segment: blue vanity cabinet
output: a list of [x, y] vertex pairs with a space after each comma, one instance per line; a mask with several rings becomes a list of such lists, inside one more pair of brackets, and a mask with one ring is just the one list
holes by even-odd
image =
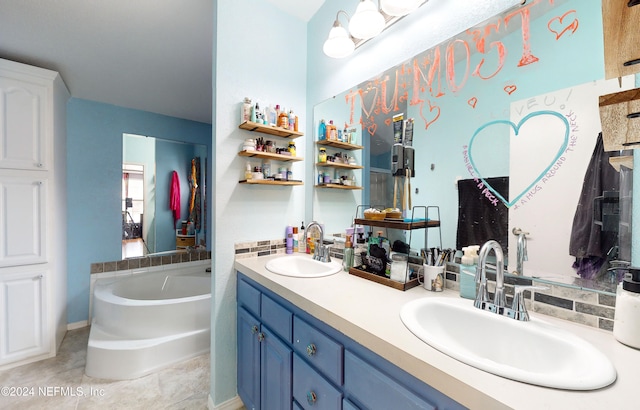
[[237, 337], [238, 341], [237, 374], [238, 393], [247, 409], [292, 409], [292, 357], [291, 340], [292, 314], [287, 310], [246, 282], [238, 279], [238, 302]]
[[[331, 327], [240, 273], [238, 273], [238, 392], [247, 409], [343, 410], [412, 409], [429, 410], [462, 410], [463, 406]], [[257, 333], [264, 336], [260, 343], [255, 335], [255, 325], [260, 329]]]

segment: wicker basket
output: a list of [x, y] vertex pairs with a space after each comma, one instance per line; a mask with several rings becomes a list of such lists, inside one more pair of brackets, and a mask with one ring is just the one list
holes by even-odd
[[364, 214], [365, 219], [370, 220], [384, 220], [387, 214], [384, 212], [369, 212], [365, 211]]

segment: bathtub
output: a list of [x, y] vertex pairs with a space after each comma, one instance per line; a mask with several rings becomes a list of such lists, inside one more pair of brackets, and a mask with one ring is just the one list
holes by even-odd
[[210, 348], [211, 276], [205, 272], [205, 266], [193, 266], [189, 269], [161, 270], [114, 278], [99, 279], [95, 282], [93, 292], [91, 329], [88, 343], [85, 373], [91, 377], [120, 380], [137, 378], [184, 360], [208, 352]]

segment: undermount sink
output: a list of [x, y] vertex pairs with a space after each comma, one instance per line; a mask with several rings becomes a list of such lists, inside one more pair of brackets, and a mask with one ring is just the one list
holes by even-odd
[[341, 263], [336, 261], [328, 262], [322, 262], [314, 260], [311, 256], [303, 255], [286, 255], [268, 261], [265, 266], [266, 269], [274, 273], [287, 276], [302, 278], [314, 278], [332, 275], [339, 272], [342, 268]]
[[528, 321], [519, 321], [475, 308], [471, 300], [442, 298], [422, 298], [407, 303], [402, 307], [400, 315], [405, 326], [417, 337], [432, 347], [457, 360], [490, 373], [514, 380], [541, 386], [572, 390], [592, 390], [607, 386], [616, 380], [616, 370], [606, 356], [585, 340], [567, 331], [535, 318]]

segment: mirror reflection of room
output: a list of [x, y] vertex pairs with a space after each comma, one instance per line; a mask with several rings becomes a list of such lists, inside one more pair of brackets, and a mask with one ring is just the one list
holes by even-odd
[[[587, 67], [566, 77], [556, 62], [571, 60], [570, 54], [579, 52], [570, 45], [590, 34], [582, 27], [599, 23], [571, 7], [537, 2], [526, 7], [536, 18], [519, 27], [508, 23], [518, 12], [483, 23], [457, 36], [348, 89], [314, 108], [314, 129], [321, 119], [338, 121], [352, 118], [351, 124], [361, 125], [362, 139], [368, 158], [363, 159], [365, 188], [362, 203], [391, 205], [394, 179], [390, 178], [392, 119], [397, 113], [416, 120], [414, 138], [416, 177], [412, 182], [414, 204], [441, 206], [444, 247], [457, 249], [495, 239], [504, 247], [508, 272], [559, 282], [591, 287], [584, 279], [607, 282], [615, 286], [615, 275], [609, 270], [630, 261], [629, 222], [618, 218], [618, 213], [630, 206], [630, 194], [618, 194], [619, 165], [615, 171], [609, 164], [609, 158], [623, 155], [617, 149], [601, 160], [595, 154], [603, 149], [597, 138], [601, 128], [598, 97], [634, 88], [634, 76], [604, 80], [602, 71]], [[589, 198], [580, 195], [589, 182], [614, 172], [615, 185], [600, 187]], [[598, 247], [583, 251], [576, 249], [574, 238], [582, 232], [589, 232]], [[566, 25], [575, 28], [549, 37], [564, 12]], [[528, 258], [521, 264], [523, 244], [516, 232], [525, 233]], [[431, 247], [417, 239], [411, 248]], [[602, 171], [593, 176], [594, 163]], [[322, 215], [322, 204], [318, 204], [317, 214]], [[505, 54], [496, 53], [501, 48]]]
[[205, 146], [131, 134], [123, 134], [122, 214], [122, 255], [123, 259], [205, 247], [205, 223], [202, 212], [205, 207], [205, 184], [202, 176], [206, 162]]

